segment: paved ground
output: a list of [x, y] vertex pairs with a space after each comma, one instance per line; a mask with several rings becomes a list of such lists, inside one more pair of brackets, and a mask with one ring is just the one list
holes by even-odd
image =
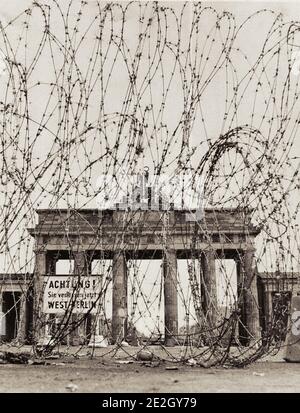
[[[174, 364], [167, 361], [159, 364], [154, 362], [154, 367], [149, 367], [149, 363], [135, 362], [129, 364], [120, 353], [115, 358], [105, 360], [97, 354], [92, 360], [86, 356], [87, 352], [80, 352], [78, 360], [71, 356], [55, 360], [49, 360], [47, 365], [24, 365], [6, 364], [0, 365], [0, 392], [113, 392], [204, 392], [300, 392], [300, 364], [283, 362], [281, 355], [266, 361], [257, 362], [248, 367], [240, 369], [211, 368], [207, 369], [196, 366], [190, 366], [180, 363]], [[176, 370], [168, 370], [175, 367], [179, 368]]]

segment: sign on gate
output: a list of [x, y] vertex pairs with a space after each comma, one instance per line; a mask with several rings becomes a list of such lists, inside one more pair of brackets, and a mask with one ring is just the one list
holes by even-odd
[[44, 291], [44, 313], [53, 314], [62, 314], [72, 309], [72, 313], [88, 313], [86, 312], [96, 313], [99, 301], [98, 297], [101, 292], [101, 277], [93, 276], [80, 277], [69, 275], [71, 276], [49, 276], [47, 279]]

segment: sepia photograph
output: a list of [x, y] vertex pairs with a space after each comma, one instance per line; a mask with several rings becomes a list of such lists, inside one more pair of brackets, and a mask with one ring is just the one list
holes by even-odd
[[64, 394], [73, 407], [84, 399], [96, 408], [119, 408], [133, 411], [143, 408], [199, 408], [205, 395], [235, 394], [300, 393], [300, 1], [116, 1], [82, 0], [0, 0], [0, 400], [11, 394]]

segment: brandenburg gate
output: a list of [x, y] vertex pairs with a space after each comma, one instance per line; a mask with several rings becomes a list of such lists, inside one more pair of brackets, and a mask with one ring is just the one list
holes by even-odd
[[216, 259], [232, 259], [236, 261], [237, 275], [237, 288], [240, 324], [239, 333], [241, 342], [246, 345], [260, 337], [259, 317], [254, 240], [260, 231], [250, 221], [251, 211], [239, 209], [220, 209], [206, 208], [200, 220], [192, 220], [193, 211], [181, 210], [139, 210], [129, 211], [114, 209], [101, 210], [97, 209], [43, 209], [37, 210], [38, 222], [34, 228], [28, 230], [35, 239], [35, 268], [33, 276], [34, 294], [34, 329], [38, 333], [43, 314], [43, 291], [46, 278], [55, 274], [55, 266], [57, 259], [74, 259], [74, 276], [86, 277], [91, 273], [91, 259], [112, 259], [112, 311], [111, 330], [112, 342], [126, 341], [128, 312], [127, 259], [161, 259], [163, 272], [164, 320], [164, 345], [176, 345], [178, 336], [178, 277], [177, 259], [198, 259], [201, 265], [201, 276], [199, 282], [201, 286], [201, 307], [194, 310], [206, 317], [210, 326], [214, 327], [217, 321], [217, 298]]

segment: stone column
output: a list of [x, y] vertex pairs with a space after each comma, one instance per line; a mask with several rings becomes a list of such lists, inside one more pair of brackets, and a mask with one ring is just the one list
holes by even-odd
[[177, 285], [178, 281], [177, 272], [177, 258], [175, 250], [167, 250], [163, 259], [163, 267], [164, 289], [164, 308], [165, 330], [165, 346], [173, 346], [177, 343], [178, 329], [178, 308]]
[[202, 252], [202, 287], [201, 291], [203, 295], [203, 299], [202, 303], [203, 307], [203, 311], [209, 326], [213, 328], [215, 326], [217, 319], [217, 293], [216, 278], [215, 257], [215, 253], [213, 249], [210, 249]]
[[243, 253], [241, 267], [242, 276], [240, 293], [242, 294], [243, 310], [243, 315], [246, 333], [247, 333], [246, 345], [259, 339], [261, 335], [260, 333], [259, 318], [258, 295], [256, 274], [254, 248], [247, 248]]
[[127, 270], [125, 253], [121, 251], [115, 251], [113, 259], [113, 282], [112, 289], [113, 287], [112, 298], [112, 338], [114, 343], [123, 341], [125, 339], [126, 341], [127, 329], [127, 320], [128, 316], [127, 301]]
[[25, 344], [26, 338], [26, 323], [28, 314], [27, 313], [27, 292], [26, 290], [22, 292], [22, 295], [20, 300], [19, 315], [18, 325], [17, 338], [17, 342], [21, 344]]
[[44, 326], [43, 302], [44, 282], [44, 278], [46, 274], [46, 250], [35, 250], [35, 265], [34, 276], [33, 280], [34, 284], [33, 288], [34, 288], [33, 313], [33, 340], [36, 344], [44, 335]]
[[[72, 324], [77, 326], [73, 328], [70, 334], [70, 339], [71, 345], [79, 345], [83, 344], [87, 341], [86, 336], [86, 314], [80, 313], [82, 314], [72, 314], [71, 319]], [[74, 261], [74, 277], [81, 278], [87, 275], [87, 266], [86, 251], [73, 251]]]
[[264, 288], [265, 286], [265, 291], [263, 292], [264, 296], [264, 307], [263, 312], [266, 328], [271, 320], [272, 310], [272, 297], [271, 293], [268, 289], [268, 287], [265, 283]]
[[244, 300], [244, 280], [242, 268], [242, 258], [240, 254], [239, 253], [235, 259], [237, 272], [237, 291], [239, 311], [239, 312], [238, 334], [240, 343], [243, 345], [247, 344], [247, 339], [248, 335], [246, 327], [245, 309]]

